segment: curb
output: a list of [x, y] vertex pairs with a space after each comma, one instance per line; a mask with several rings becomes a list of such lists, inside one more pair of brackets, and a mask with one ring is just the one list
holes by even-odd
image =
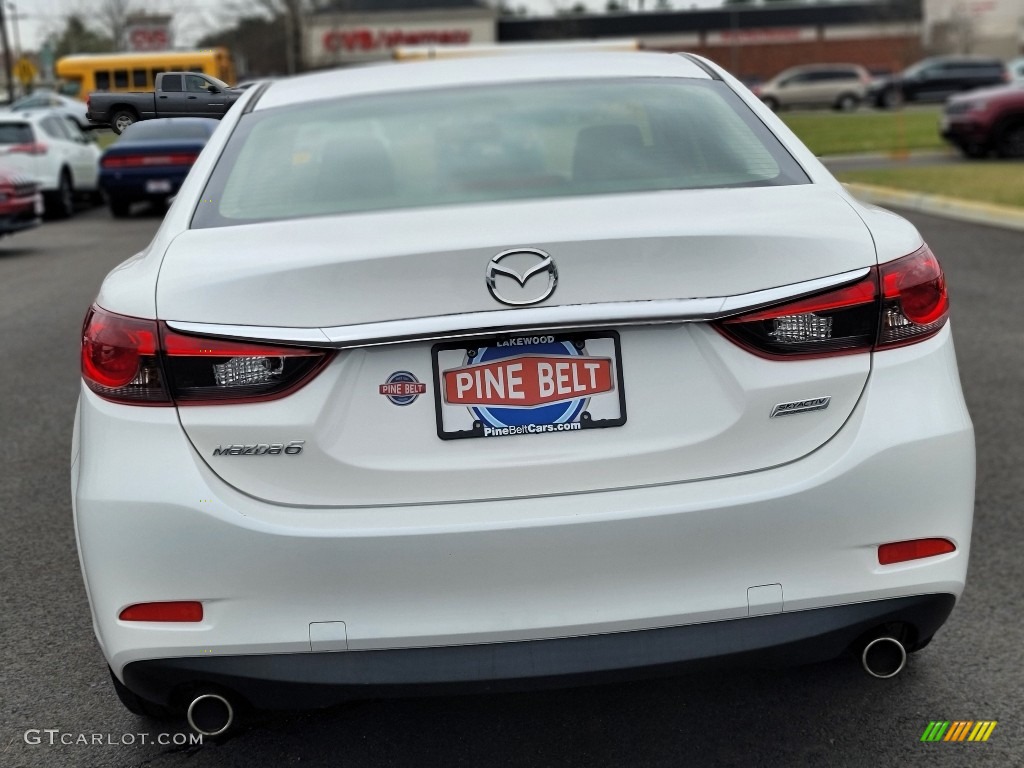
[[1024, 208], [983, 203], [943, 196], [857, 183], [846, 183], [845, 187], [855, 197], [863, 202], [883, 206], [891, 206], [956, 220], [1005, 228], [1024, 232]]

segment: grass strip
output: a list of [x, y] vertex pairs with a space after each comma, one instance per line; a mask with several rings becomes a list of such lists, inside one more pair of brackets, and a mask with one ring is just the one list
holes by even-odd
[[844, 182], [861, 183], [1000, 205], [1024, 207], [1024, 162], [992, 161], [949, 165], [900, 167], [884, 169], [844, 171], [836, 174], [837, 178]]
[[854, 113], [820, 112], [780, 113], [781, 118], [817, 156], [871, 152], [896, 153], [913, 150], [932, 150], [946, 148], [938, 132], [939, 108], [879, 111], [862, 108]]
[[105, 149], [117, 140], [118, 136], [108, 129], [105, 128], [101, 129], [93, 129], [93, 133], [95, 137], [96, 142], [101, 149]]

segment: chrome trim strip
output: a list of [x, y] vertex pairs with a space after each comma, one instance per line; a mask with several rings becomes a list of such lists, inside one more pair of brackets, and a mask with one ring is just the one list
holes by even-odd
[[676, 55], [683, 57], [705, 72], [712, 80], [722, 81], [721, 75], [696, 56], [692, 54], [684, 52], [677, 52]]
[[309, 328], [272, 327], [197, 323], [170, 321], [166, 325], [175, 330], [200, 335], [258, 341], [276, 342], [316, 347], [331, 347], [331, 341], [321, 329]]
[[353, 348], [410, 342], [485, 336], [501, 333], [519, 333], [537, 330], [566, 331], [602, 327], [707, 322], [754, 310], [859, 280], [869, 273], [868, 267], [827, 277], [729, 297], [614, 302], [485, 311], [322, 328], [270, 327], [167, 321], [167, 325], [176, 330], [200, 335], [287, 343], [318, 347]]

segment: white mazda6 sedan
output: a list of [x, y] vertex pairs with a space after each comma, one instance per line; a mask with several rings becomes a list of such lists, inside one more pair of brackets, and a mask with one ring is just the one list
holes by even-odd
[[872, 675], [892, 677], [942, 626], [965, 586], [974, 499], [974, 434], [958, 381], [943, 268], [913, 226], [894, 214], [856, 202], [774, 115], [724, 70], [697, 56], [647, 53], [575, 53], [424, 62], [319, 73], [255, 86], [226, 116], [196, 163], [150, 246], [109, 273], [85, 319], [71, 475], [78, 544], [95, 630], [122, 701], [135, 713], [185, 715], [201, 733], [221, 733], [241, 708], [324, 706], [351, 697], [413, 691], [586, 682], [707, 663], [800, 663], [853, 654]]

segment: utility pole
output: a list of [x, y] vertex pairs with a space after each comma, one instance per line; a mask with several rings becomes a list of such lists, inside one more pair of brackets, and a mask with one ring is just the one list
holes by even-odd
[[286, 3], [284, 9], [284, 28], [286, 41], [285, 45], [286, 69], [288, 76], [296, 74], [295, 50], [294, 41], [295, 33], [292, 12], [292, 3]]
[[0, 0], [0, 40], [2, 40], [4, 51], [4, 66], [7, 79], [9, 100], [12, 104], [15, 99], [14, 83], [12, 69], [13, 71], [10, 47], [7, 35], [6, 19], [4, 11], [4, 2]]
[[22, 57], [23, 53], [20, 41], [19, 18], [20, 15], [17, 8], [13, 2], [7, 2], [7, 6], [10, 10], [10, 15], [13, 21], [15, 50], [19, 59]]

